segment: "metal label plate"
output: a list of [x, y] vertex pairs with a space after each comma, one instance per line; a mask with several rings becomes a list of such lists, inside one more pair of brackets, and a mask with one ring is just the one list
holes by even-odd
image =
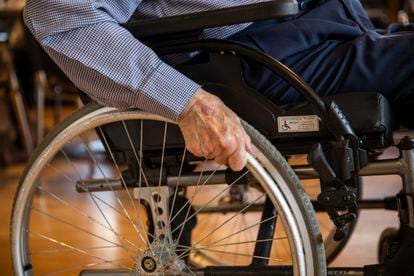
[[278, 132], [280, 133], [297, 132], [315, 132], [319, 131], [319, 117], [316, 115], [305, 115], [301, 116], [284, 116], [278, 117]]

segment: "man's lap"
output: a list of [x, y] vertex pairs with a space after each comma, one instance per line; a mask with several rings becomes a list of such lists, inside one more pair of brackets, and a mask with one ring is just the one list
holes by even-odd
[[[414, 32], [410, 31], [389, 33], [385, 35], [381, 35], [368, 25], [360, 25], [366, 19], [362, 13], [362, 19], [358, 20], [360, 15], [350, 15], [347, 7], [341, 6], [335, 10], [335, 5], [342, 5], [339, 0], [333, 0], [323, 5], [317, 13], [304, 16], [286, 23], [278, 24], [272, 27], [266, 26], [259, 31], [255, 30], [237, 40], [264, 51], [279, 59], [291, 68], [313, 87], [317, 93], [323, 96], [340, 93], [355, 92], [378, 92], [383, 94], [388, 98], [392, 105], [397, 106], [398, 117], [402, 118], [414, 116], [413, 106], [414, 102], [414, 52], [411, 47], [414, 43]], [[303, 100], [297, 92], [278, 77], [257, 65], [250, 63], [245, 65], [245, 79], [259, 91], [277, 103], [284, 104]], [[400, 30], [397, 25], [389, 30]], [[289, 50], [281, 50], [282, 46]], [[318, 23], [326, 25], [319, 27]]]

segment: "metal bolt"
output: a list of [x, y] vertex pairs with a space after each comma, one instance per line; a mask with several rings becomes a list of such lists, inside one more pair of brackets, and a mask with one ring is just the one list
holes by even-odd
[[327, 197], [324, 197], [324, 201], [330, 201], [330, 197], [329, 196], [325, 196]]
[[344, 196], [343, 200], [344, 198], [344, 201], [348, 201], [351, 200], [351, 196], [349, 195], [345, 195], [347, 196]]
[[145, 257], [142, 262], [143, 267], [145, 271], [149, 272], [153, 272], [154, 271], [156, 267], [156, 263], [155, 262], [152, 258], [148, 257]]

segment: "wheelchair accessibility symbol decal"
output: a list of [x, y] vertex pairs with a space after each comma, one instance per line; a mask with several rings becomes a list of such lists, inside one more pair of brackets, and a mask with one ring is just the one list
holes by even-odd
[[278, 132], [282, 133], [293, 132], [314, 132], [319, 131], [319, 117], [315, 115], [306, 115], [302, 116], [288, 116], [278, 117]]

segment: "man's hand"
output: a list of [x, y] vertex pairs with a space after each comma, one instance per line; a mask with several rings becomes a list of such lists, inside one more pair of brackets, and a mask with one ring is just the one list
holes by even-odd
[[252, 152], [252, 147], [250, 139], [243, 128], [237, 115], [224, 105], [224, 103], [217, 97], [209, 93], [202, 89], [199, 89], [178, 119], [179, 126], [183, 134], [187, 149], [195, 155], [213, 159], [218, 163], [228, 165], [233, 171], [240, 171], [246, 164], [247, 160], [247, 156], [246, 152]]

